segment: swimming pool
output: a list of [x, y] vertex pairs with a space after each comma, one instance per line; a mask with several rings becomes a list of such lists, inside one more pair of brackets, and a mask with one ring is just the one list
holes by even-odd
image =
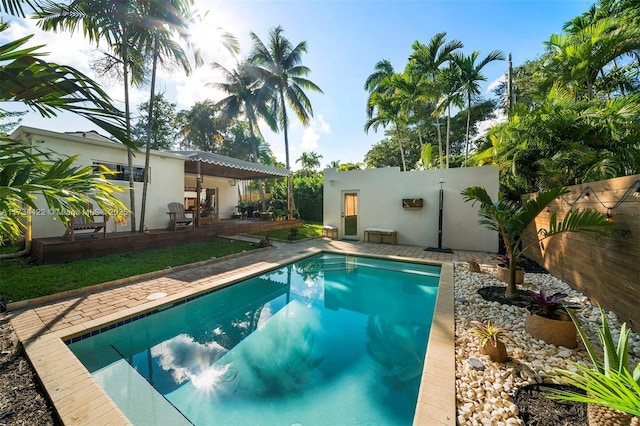
[[323, 253], [187, 302], [179, 302], [171, 307], [70, 344], [71, 349], [134, 424], [386, 424], [411, 424], [415, 406], [438, 286], [440, 266], [398, 262]]

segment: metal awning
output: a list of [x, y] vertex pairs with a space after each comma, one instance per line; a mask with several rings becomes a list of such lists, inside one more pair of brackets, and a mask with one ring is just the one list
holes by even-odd
[[193, 174], [197, 174], [198, 161], [200, 164], [200, 171], [202, 175], [219, 177], [242, 180], [283, 177], [289, 176], [291, 172], [283, 168], [274, 167], [233, 158], [211, 153], [199, 151], [171, 151], [172, 153], [182, 155], [189, 158], [185, 163], [185, 173]]

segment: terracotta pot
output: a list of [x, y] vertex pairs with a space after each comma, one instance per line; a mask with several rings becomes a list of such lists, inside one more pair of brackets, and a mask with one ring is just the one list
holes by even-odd
[[640, 418], [623, 412], [618, 410], [603, 406], [594, 404], [587, 404], [587, 408], [588, 422], [590, 426], [640, 426]]
[[568, 315], [562, 314], [561, 319], [552, 319], [531, 313], [530, 309], [526, 308], [525, 330], [533, 337], [540, 339], [548, 343], [569, 348], [575, 348], [577, 345], [576, 337], [577, 335], [575, 326]]
[[[509, 270], [508, 266], [499, 263], [496, 267], [496, 274], [498, 281], [509, 283]], [[516, 268], [516, 284], [522, 284], [524, 281], [524, 269], [520, 268]]]
[[479, 264], [475, 264], [469, 263], [469, 272], [472, 272], [477, 273], [481, 272], [481, 270]]
[[497, 346], [493, 346], [492, 342], [488, 341], [480, 348], [480, 353], [485, 355], [489, 355], [492, 361], [497, 362], [505, 362], [508, 360], [508, 356], [505, 344], [502, 342], [497, 342]]

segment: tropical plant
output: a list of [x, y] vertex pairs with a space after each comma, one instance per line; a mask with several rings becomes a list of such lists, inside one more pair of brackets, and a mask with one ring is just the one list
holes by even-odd
[[[303, 125], [307, 125], [313, 115], [311, 103], [303, 89], [323, 92], [318, 86], [305, 77], [310, 73], [310, 69], [302, 64], [302, 54], [307, 52], [306, 41], [301, 42], [294, 46], [283, 35], [284, 30], [279, 26], [269, 31], [269, 42], [266, 46], [254, 32], [250, 33], [254, 49], [248, 61], [256, 66], [265, 82], [273, 90], [274, 96], [272, 105], [277, 114], [280, 127], [284, 133], [286, 168], [290, 171], [288, 130], [289, 122], [286, 103], [288, 103]], [[287, 205], [289, 212], [289, 219], [292, 219], [293, 203], [291, 184], [291, 177], [287, 176]]]
[[[446, 87], [439, 81], [440, 73], [440, 67], [447, 62], [451, 60], [451, 54], [458, 49], [463, 48], [463, 43], [457, 40], [446, 42], [446, 32], [442, 32], [434, 35], [426, 45], [425, 45], [416, 40], [411, 47], [413, 51], [409, 59], [413, 69], [417, 73], [422, 76], [422, 80], [426, 81], [427, 91], [427, 95], [432, 101], [434, 105], [443, 97], [443, 92], [448, 93], [450, 88]], [[443, 160], [444, 159], [439, 117], [441, 112], [434, 112], [436, 119], [440, 168], [444, 168]]]
[[393, 91], [389, 86], [383, 83], [395, 73], [394, 69], [389, 60], [383, 59], [376, 63], [374, 67], [374, 72], [368, 76], [363, 87], [369, 92], [370, 95], [367, 101], [367, 118], [372, 118], [374, 109], [373, 105], [371, 101], [371, 96], [375, 93], [385, 93], [389, 94]]
[[503, 240], [509, 259], [509, 281], [505, 292], [505, 297], [516, 299], [519, 295], [516, 285], [516, 259], [529, 248], [538, 245], [542, 241], [555, 235], [568, 232], [577, 232], [593, 236], [604, 235], [614, 225], [606, 221], [605, 215], [594, 210], [569, 210], [563, 219], [559, 221], [555, 212], [551, 213], [548, 226], [532, 232], [532, 224], [540, 213], [544, 211], [549, 204], [557, 198], [569, 192], [567, 188], [556, 188], [539, 192], [536, 198], [527, 198], [520, 204], [506, 200], [499, 196], [496, 201], [492, 200], [485, 188], [476, 186], [467, 188], [461, 192], [465, 202], [480, 203], [479, 214], [480, 218], [479, 223], [499, 233]]
[[[258, 125], [258, 119], [263, 119], [273, 131], [277, 130], [277, 123], [274, 115], [268, 107], [269, 100], [274, 96], [269, 86], [259, 79], [258, 71], [247, 62], [237, 63], [236, 69], [230, 70], [217, 63], [211, 64], [212, 68], [223, 73], [226, 83], [208, 83], [211, 85], [224, 91], [228, 95], [216, 104], [225, 112], [228, 117], [237, 119], [243, 116], [247, 121], [250, 135], [249, 146], [251, 153], [250, 161], [258, 162], [257, 137], [263, 138]], [[263, 186], [259, 184], [259, 192], [263, 210], [267, 209]]]
[[[152, 138], [151, 148], [157, 150], [171, 150], [175, 140], [175, 136], [177, 132], [176, 125], [176, 115], [175, 110], [176, 104], [166, 100], [165, 95], [161, 93], [154, 97], [154, 113], [151, 132]], [[136, 123], [132, 128], [132, 137], [137, 145], [141, 147], [146, 144], [149, 118], [148, 117], [149, 106], [148, 102], [144, 102], [139, 105], [138, 112], [138, 119]]]
[[81, 167], [73, 165], [78, 156], [60, 158], [48, 153], [6, 138], [0, 138], [0, 246], [5, 239], [15, 241], [29, 224], [31, 219], [30, 210], [41, 208], [36, 203], [41, 195], [52, 216], [57, 215], [65, 224], [69, 217], [63, 212], [76, 211], [86, 212], [86, 204], [91, 201], [95, 202], [103, 212], [114, 215], [127, 210], [115, 194], [123, 190], [105, 179], [109, 172], [105, 169], [96, 169], [92, 166]]
[[600, 306], [601, 325], [597, 332], [603, 352], [602, 359], [597, 353], [580, 324], [574, 313], [568, 311], [576, 327], [591, 361], [591, 368], [577, 363], [571, 363], [579, 370], [575, 371], [556, 369], [559, 380], [583, 390], [587, 393], [581, 394], [576, 392], [551, 389], [551, 398], [599, 405], [604, 406], [627, 413], [633, 416], [640, 417], [640, 365], [636, 366], [632, 373], [629, 369], [629, 336], [631, 330], [626, 327], [626, 323], [622, 324], [617, 344], [614, 340], [610, 329], [605, 311]]
[[216, 153], [217, 146], [223, 142], [224, 136], [221, 130], [224, 126], [225, 119], [222, 114], [218, 106], [210, 100], [197, 102], [188, 110], [179, 111], [176, 117], [179, 129], [178, 134], [180, 140], [180, 144], [183, 149], [193, 149]]
[[[42, 59], [46, 54], [41, 51], [42, 46], [25, 46], [34, 35], [29, 35], [0, 46], [0, 102], [21, 102], [36, 111], [42, 116], [48, 118], [55, 117], [57, 112], [66, 111], [74, 113], [90, 121], [103, 129], [128, 146], [132, 146], [131, 142], [123, 130], [123, 113], [112, 105], [110, 97], [91, 79], [79, 71], [68, 66], [47, 62]], [[0, 34], [8, 30], [9, 23], [0, 22]]]
[[302, 169], [304, 170], [307, 175], [311, 174], [315, 169], [320, 167], [320, 159], [324, 157], [313, 151], [309, 152], [303, 152], [300, 158], [296, 162], [301, 164]]
[[[39, 19], [39, 24], [43, 30], [67, 30], [73, 33], [82, 26], [84, 35], [98, 46], [103, 39], [112, 51], [106, 55], [108, 64], [107, 69], [122, 67], [125, 104], [125, 130], [127, 141], [131, 136], [131, 122], [129, 84], [140, 85], [144, 80], [143, 59], [141, 55], [141, 41], [137, 35], [146, 33], [143, 27], [144, 15], [135, 2], [125, 2], [117, 0], [99, 0], [95, 1], [81, 0], [75, 0], [68, 4], [52, 2], [47, 2], [45, 6], [36, 12], [35, 17]], [[131, 213], [131, 231], [136, 232], [136, 209], [133, 166], [133, 153], [136, 148], [130, 147], [128, 151], [129, 187], [129, 201]]]
[[486, 81], [486, 77], [482, 73], [482, 69], [491, 62], [498, 60], [505, 60], [504, 54], [498, 50], [494, 50], [488, 54], [485, 58], [476, 64], [480, 51], [474, 51], [471, 55], [467, 56], [455, 51], [452, 55], [453, 60], [459, 69], [460, 89], [460, 93], [466, 95], [467, 101], [467, 120], [465, 144], [465, 166], [468, 158], [470, 139], [471, 109], [471, 101], [473, 96], [480, 93], [479, 81]]
[[[184, 40], [188, 39], [186, 32], [191, 17], [190, 7], [194, 0], [161, 0], [142, 4], [144, 18], [142, 29], [138, 34], [141, 39], [140, 43], [142, 51], [150, 55], [152, 59], [151, 79], [148, 117], [154, 117], [154, 107], [155, 87], [158, 63], [179, 64], [188, 76], [191, 72], [191, 66], [184, 50], [173, 38], [176, 33]], [[149, 180], [149, 168], [152, 132], [152, 121], [148, 120], [147, 135], [145, 147], [145, 161], [139, 232], [144, 232], [147, 193]], [[197, 48], [194, 52], [194, 59], [196, 66], [202, 65], [202, 59]]]
[[473, 327], [469, 330], [473, 335], [481, 339], [480, 346], [484, 346], [488, 341], [492, 346], [497, 347], [499, 342], [503, 343], [509, 338], [508, 333], [511, 329], [494, 324], [491, 320], [487, 320], [486, 323], [479, 321], [472, 321]]
[[381, 125], [385, 127], [392, 123], [393, 124], [401, 158], [402, 170], [406, 172], [405, 150], [402, 143], [401, 129], [404, 125], [406, 121], [406, 117], [401, 114], [401, 105], [394, 96], [386, 93], [374, 92], [369, 99], [369, 105], [375, 111], [370, 119], [364, 124], [364, 129], [367, 133], [371, 127], [375, 131]]
[[472, 258], [468, 260], [467, 261], [467, 262], [469, 266], [469, 271], [472, 272], [480, 272], [480, 264], [478, 259]]
[[540, 290], [540, 292], [536, 292], [529, 290], [529, 293], [532, 297], [532, 301], [530, 305], [530, 309], [532, 313], [548, 318], [554, 318], [555, 312], [562, 308], [564, 299], [569, 295], [567, 293], [557, 292], [548, 296], [544, 290]]
[[[103, 210], [113, 213], [127, 210], [114, 194], [121, 189], [104, 179], [105, 171], [87, 167], [79, 167], [72, 165], [77, 157], [65, 158], [54, 157], [50, 154], [33, 149], [4, 137], [0, 137], [0, 213], [0, 245], [6, 240], [17, 240], [30, 219], [29, 209], [36, 208], [36, 200], [40, 194], [54, 215], [65, 211], [84, 211], [87, 202], [94, 201]], [[0, 46], [0, 102], [22, 102], [37, 111], [44, 117], [54, 117], [58, 111], [69, 111], [88, 119], [109, 132], [125, 144], [131, 145], [122, 128], [123, 120], [122, 113], [112, 105], [109, 96], [91, 79], [73, 68], [44, 61], [39, 50], [42, 46], [24, 47], [32, 36], [27, 36]], [[19, 2], [2, 2], [2, 9], [11, 12], [22, 13]], [[0, 23], [0, 34], [8, 29], [8, 23]], [[59, 216], [63, 221], [67, 218], [63, 214]], [[26, 2], [32, 7], [37, 3]]]

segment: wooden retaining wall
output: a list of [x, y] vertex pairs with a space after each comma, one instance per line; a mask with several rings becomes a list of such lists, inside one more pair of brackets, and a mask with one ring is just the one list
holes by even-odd
[[[640, 333], [640, 199], [634, 198], [634, 192], [640, 184], [640, 174], [568, 187], [572, 191], [549, 205], [551, 211], [556, 211], [560, 220], [572, 206], [582, 209], [590, 208], [607, 214], [607, 207], [617, 206], [609, 211], [618, 227], [610, 236], [594, 238], [575, 233], [562, 234], [543, 241], [539, 247], [533, 247], [526, 252], [526, 256], [544, 266], [552, 275], [561, 279], [588, 296], [592, 303], [598, 303], [608, 310], [613, 311], [635, 331]], [[548, 227], [550, 212], [543, 212], [536, 218], [536, 230]], [[589, 197], [577, 197], [589, 191]], [[537, 195], [530, 193], [527, 197]]]
[[91, 234], [83, 233], [76, 234], [75, 242], [64, 240], [60, 237], [33, 239], [32, 244], [32, 254], [38, 263], [58, 263], [130, 251], [146, 250], [186, 244], [213, 241], [219, 236], [224, 236], [302, 226], [301, 220], [285, 221], [237, 220], [230, 219], [217, 221], [193, 230], [189, 229], [175, 231], [159, 230], [151, 230], [149, 234], [125, 232], [113, 233], [107, 233], [104, 240], [101, 233], [97, 238], [90, 238]]

